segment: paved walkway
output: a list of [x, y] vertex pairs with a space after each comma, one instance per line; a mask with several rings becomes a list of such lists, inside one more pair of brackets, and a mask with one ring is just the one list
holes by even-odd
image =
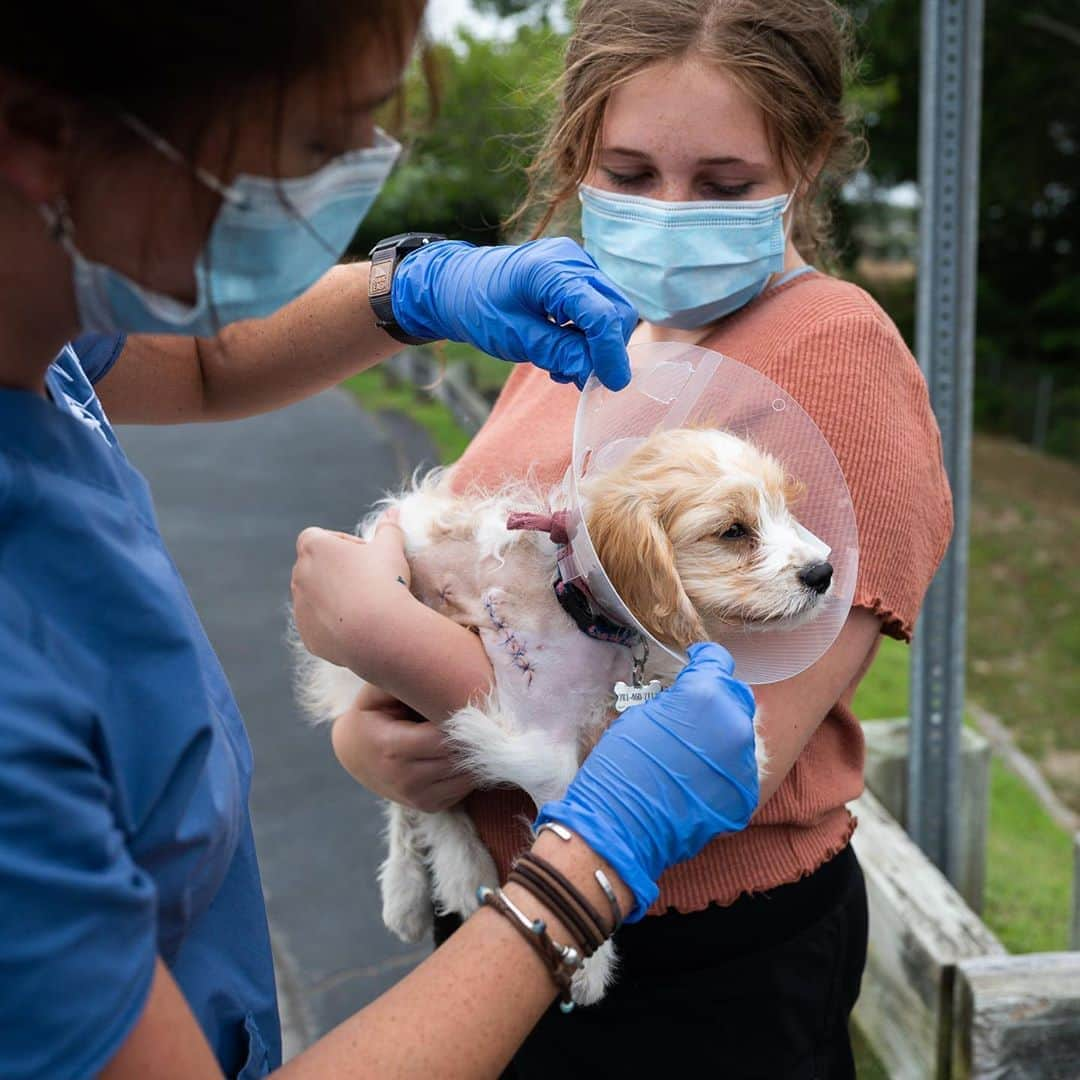
[[398, 943], [381, 925], [375, 873], [382, 851], [378, 802], [350, 779], [333, 759], [326, 730], [313, 731], [302, 724], [292, 700], [288, 657], [284, 645], [289, 578], [296, 534], [309, 523], [348, 530], [384, 489], [395, 487], [422, 459], [433, 460], [425, 436], [408, 425], [383, 423], [359, 409], [352, 398], [336, 390], [268, 416], [226, 424], [163, 428], [124, 427], [118, 431], [127, 452], [151, 483], [164, 535], [229, 676], [246, 719], [256, 757], [252, 810], [275, 951], [288, 1056], [396, 982], [427, 950]]

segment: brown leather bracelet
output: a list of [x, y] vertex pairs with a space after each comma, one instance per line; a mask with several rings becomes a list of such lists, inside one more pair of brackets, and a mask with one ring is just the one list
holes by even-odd
[[519, 885], [552, 911], [575, 937], [582, 952], [586, 958], [592, 955], [602, 943], [602, 939], [598, 937], [578, 910], [542, 875], [523, 862], [519, 861], [514, 864], [507, 880]]
[[578, 924], [584, 932], [584, 940], [590, 944], [591, 951], [595, 951], [610, 934], [602, 923], [598, 923], [594, 915], [589, 913], [583, 904], [580, 894], [576, 896], [554, 877], [530, 860], [519, 860], [514, 866], [519, 869], [527, 868], [546, 882], [547, 886], [561, 899], [560, 910], [568, 909], [574, 912], [579, 920]]
[[614, 931], [614, 926], [608, 926], [588, 899], [571, 883], [567, 877], [547, 860], [531, 851], [525, 851], [519, 857], [518, 862], [526, 862], [544, 873], [565, 891], [592, 923], [601, 940], [607, 939]]
[[603, 937], [598, 935], [587, 918], [572, 902], [570, 898], [550, 879], [525, 862], [518, 859], [513, 865], [509, 879], [523, 887], [552, 910], [575, 937], [584, 955], [590, 957], [603, 942]]
[[477, 894], [479, 902], [496, 910], [513, 925], [535, 951], [548, 970], [558, 990], [563, 1012], [570, 1012], [574, 1005], [571, 993], [571, 984], [574, 973], [581, 967], [581, 955], [575, 948], [558, 944], [548, 934], [543, 920], [535, 919], [531, 920], [510, 901], [501, 890], [481, 887]]
[[[600, 867], [593, 869], [593, 876], [606, 898], [611, 909], [613, 924], [612, 935], [620, 929], [624, 922], [622, 910], [614, 888], [609, 877]], [[565, 843], [572, 839], [572, 833], [561, 824], [554, 822], [544, 822], [536, 831], [537, 836], [548, 830]]]

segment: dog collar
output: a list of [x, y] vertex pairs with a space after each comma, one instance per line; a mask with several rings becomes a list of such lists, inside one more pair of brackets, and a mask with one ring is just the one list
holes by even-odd
[[563, 581], [561, 573], [557, 576], [553, 586], [556, 597], [563, 608], [583, 633], [596, 640], [613, 643], [632, 648], [641, 640], [641, 635], [635, 630], [619, 625], [594, 610], [592, 599], [580, 583]]
[[567, 515], [564, 510], [548, 515], [530, 512], [510, 512], [505, 527], [511, 531], [537, 531], [547, 534], [557, 546], [558, 571], [553, 587], [557, 600], [581, 632], [596, 640], [618, 644], [633, 649], [641, 640], [641, 636], [636, 630], [618, 624], [600, 612], [582, 577], [564, 578], [565, 555], [569, 552], [569, 538], [566, 525]]

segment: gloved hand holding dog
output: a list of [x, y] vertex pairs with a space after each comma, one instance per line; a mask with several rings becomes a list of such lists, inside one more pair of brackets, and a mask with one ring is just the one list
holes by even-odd
[[715, 836], [744, 829], [757, 806], [759, 794], [753, 720], [756, 706], [750, 687], [731, 676], [735, 664], [726, 650], [715, 644], [697, 644], [689, 648], [690, 661], [671, 688], [645, 704], [630, 708], [606, 731], [581, 768], [562, 799], [543, 805], [536, 823], [559, 822], [574, 831], [617, 871], [636, 899], [626, 921], [638, 921], [658, 895], [656, 882], [663, 870], [696, 854]]
[[396, 321], [406, 332], [416, 337], [467, 342], [492, 355], [514, 362], [528, 361], [547, 370], [556, 382], [573, 382], [581, 389], [593, 371], [608, 388], [621, 389], [630, 381], [626, 344], [638, 321], [634, 309], [579, 245], [566, 238], [547, 238], [516, 246], [476, 247], [461, 241], [434, 242], [409, 254], [394, 272], [392, 301]]

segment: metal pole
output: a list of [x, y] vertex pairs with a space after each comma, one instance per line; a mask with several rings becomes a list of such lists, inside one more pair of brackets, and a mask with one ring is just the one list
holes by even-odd
[[957, 839], [959, 810], [960, 731], [963, 717], [972, 403], [983, 0], [923, 0], [919, 167], [922, 201], [917, 302], [916, 350], [942, 434], [944, 459], [953, 492], [955, 525], [952, 543], [928, 592], [915, 637], [911, 681], [911, 746], [908, 768], [908, 832], [950, 879], [956, 882], [961, 851]]
[[1054, 380], [1053, 373], [1044, 371], [1040, 373], [1037, 385], [1032, 440], [1034, 447], [1041, 451], [1045, 450], [1048, 432]]
[[1072, 907], [1072, 921], [1070, 937], [1070, 950], [1080, 951], [1080, 830], [1074, 834], [1074, 869]]

